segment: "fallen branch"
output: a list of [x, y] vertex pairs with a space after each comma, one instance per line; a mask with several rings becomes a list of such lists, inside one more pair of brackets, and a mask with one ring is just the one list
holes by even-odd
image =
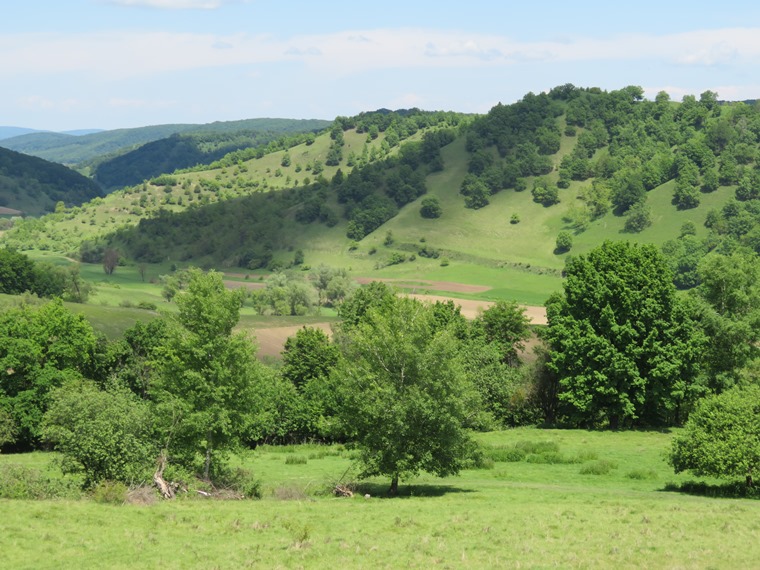
[[163, 475], [166, 465], [167, 458], [166, 457], [166, 451], [163, 449], [157, 461], [157, 468], [154, 474], [153, 479], [154, 483], [162, 495], [166, 499], [173, 499], [175, 496], [175, 491], [173, 486], [166, 482]]

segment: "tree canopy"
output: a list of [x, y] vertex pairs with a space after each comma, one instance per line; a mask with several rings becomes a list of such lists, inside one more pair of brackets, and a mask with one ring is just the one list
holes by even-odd
[[552, 296], [547, 304], [549, 327], [547, 336], [552, 348], [550, 367], [557, 375], [560, 388], [559, 397], [571, 422], [578, 425], [616, 427], [644, 423], [658, 424], [678, 421], [700, 391], [696, 383], [700, 362], [700, 351], [704, 340], [685, 303], [677, 298], [670, 271], [661, 253], [652, 245], [637, 245], [626, 242], [606, 242], [587, 254], [568, 259], [563, 293]]
[[430, 307], [409, 298], [394, 298], [381, 307], [370, 307], [355, 326], [344, 332], [339, 342], [344, 357], [333, 374], [340, 396], [339, 415], [347, 431], [359, 446], [363, 476], [386, 475], [391, 478], [390, 494], [397, 493], [399, 479], [425, 471], [441, 476], [456, 474], [462, 467], [471, 449], [471, 440], [463, 425], [469, 413], [467, 393], [474, 393], [459, 362], [455, 340], [449, 328], [440, 328]]

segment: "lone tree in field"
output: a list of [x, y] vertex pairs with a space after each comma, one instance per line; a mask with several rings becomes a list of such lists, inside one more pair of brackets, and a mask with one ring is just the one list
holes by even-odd
[[361, 452], [362, 476], [388, 475], [391, 479], [390, 494], [396, 495], [399, 479], [425, 471], [441, 476], [457, 474], [471, 450], [471, 440], [462, 425], [468, 414], [468, 396], [473, 390], [458, 361], [456, 341], [448, 328], [439, 325], [431, 308], [413, 299], [393, 297], [369, 308], [354, 325], [343, 329], [338, 340], [344, 355], [333, 376], [340, 398], [339, 415], [347, 431], [357, 442]]
[[119, 254], [116, 250], [109, 248], [104, 251], [102, 265], [103, 263], [104, 272], [108, 275], [112, 275], [118, 265], [119, 259]]
[[238, 323], [241, 298], [239, 293], [225, 289], [221, 274], [215, 272], [207, 273], [194, 269], [189, 271], [189, 283], [186, 291], [178, 293], [175, 299], [179, 310], [177, 317], [169, 323], [165, 345], [160, 349], [158, 374], [151, 388], [153, 398], [157, 403], [157, 421], [162, 427], [166, 442], [164, 453], [171, 460], [195, 469], [207, 480], [213, 472], [213, 467], [221, 462], [225, 452], [235, 445], [246, 430], [258, 404], [255, 385], [260, 376], [252, 342], [243, 333], [233, 334], [232, 329]]
[[654, 246], [608, 241], [586, 255], [580, 255], [567, 260], [564, 293], [552, 295], [547, 304], [549, 327], [547, 337], [552, 349], [549, 367], [558, 376], [559, 398], [569, 419], [578, 426], [615, 428], [640, 424], [678, 424], [700, 392], [695, 380], [699, 371], [704, 337], [691, 315], [690, 306], [677, 298], [670, 271], [662, 254]]
[[701, 401], [697, 408], [690, 416], [682, 433], [678, 434], [673, 440], [670, 456], [670, 461], [677, 473], [688, 469], [698, 476], [710, 476], [730, 478], [744, 478], [748, 486], [752, 486], [756, 475], [760, 469], [760, 389], [756, 385], [745, 388], [736, 388], [717, 396], [712, 396]]

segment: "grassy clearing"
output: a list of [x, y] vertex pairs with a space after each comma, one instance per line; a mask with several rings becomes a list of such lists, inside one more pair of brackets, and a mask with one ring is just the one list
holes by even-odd
[[[147, 506], [115, 506], [86, 501], [1, 501], [0, 544], [8, 568], [152, 567], [310, 567], [445, 567], [722, 568], [755, 566], [760, 552], [760, 501], [708, 498], [664, 491], [666, 486], [689, 478], [673, 475], [664, 459], [671, 435], [654, 432], [613, 433], [522, 429], [477, 436], [485, 451], [522, 448], [533, 455], [560, 454], [571, 462], [494, 461], [492, 466], [465, 471], [458, 477], [443, 479], [420, 477], [402, 486], [402, 498], [379, 498], [388, 485], [386, 480], [373, 480], [359, 487], [354, 499], [334, 498], [325, 491], [346, 473], [352, 452], [339, 446], [263, 446], [238, 458], [239, 463], [255, 469], [263, 484], [264, 498], [260, 501], [218, 502], [193, 498]], [[605, 462], [616, 467], [582, 471]], [[28, 460], [39, 466], [41, 453]], [[11, 456], [1, 456], [0, 463], [16, 460]]]

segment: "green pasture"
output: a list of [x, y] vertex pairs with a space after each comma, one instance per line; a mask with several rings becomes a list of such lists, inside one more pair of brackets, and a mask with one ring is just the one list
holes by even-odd
[[[497, 457], [514, 448], [554, 450], [515, 462], [498, 460], [443, 480], [425, 476], [403, 482], [399, 499], [384, 498], [388, 482], [377, 478], [357, 487], [353, 498], [336, 498], [328, 491], [336, 482], [352, 483], [351, 452], [340, 446], [262, 446], [239, 457], [236, 462], [255, 470], [262, 483], [262, 500], [222, 501], [202, 498], [192, 490], [179, 500], [148, 505], [106, 505], [89, 500], [47, 501], [0, 500], [0, 550], [7, 568], [122, 568], [145, 567], [180, 568], [403, 568], [753, 568], [760, 555], [760, 504], [756, 500], [707, 498], [669, 490], [690, 477], [673, 475], [664, 458], [671, 434], [655, 432], [600, 432], [519, 429], [478, 435], [485, 454]], [[0, 456], [0, 462], [20, 461], [40, 469], [51, 456], [39, 453], [28, 456]]]

